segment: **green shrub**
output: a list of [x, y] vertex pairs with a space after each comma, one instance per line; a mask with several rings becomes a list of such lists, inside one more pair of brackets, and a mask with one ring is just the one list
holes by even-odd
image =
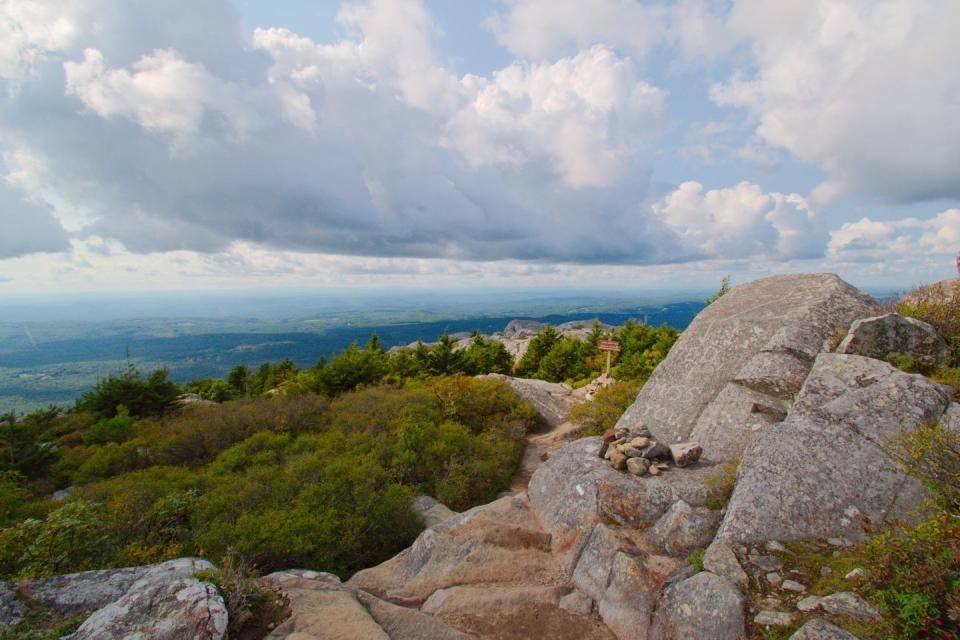
[[570, 420], [581, 426], [575, 433], [575, 437], [582, 437], [601, 434], [606, 430], [613, 427], [625, 411], [635, 400], [642, 386], [641, 381], [619, 381], [608, 387], [599, 390], [592, 401], [583, 403], [575, 407], [571, 413]]
[[98, 382], [93, 390], [84, 394], [76, 403], [77, 410], [94, 412], [101, 419], [115, 417], [120, 406], [126, 407], [130, 414], [141, 418], [161, 416], [169, 412], [176, 407], [176, 400], [181, 390], [175, 382], [168, 380], [169, 371], [164, 368], [157, 369], [146, 376], [142, 375], [134, 365], [130, 364], [125, 371]]
[[28, 519], [0, 532], [0, 566], [5, 574], [25, 578], [35, 578], [102, 566], [105, 560], [109, 558], [109, 551], [114, 543], [107, 534], [105, 526], [92, 505], [82, 501], [75, 501], [66, 504], [47, 515], [44, 520]]
[[86, 444], [103, 444], [109, 442], [121, 442], [125, 440], [131, 428], [136, 421], [135, 417], [130, 416], [128, 409], [120, 404], [114, 417], [101, 420], [92, 426], [88, 432], [83, 434], [82, 441]]

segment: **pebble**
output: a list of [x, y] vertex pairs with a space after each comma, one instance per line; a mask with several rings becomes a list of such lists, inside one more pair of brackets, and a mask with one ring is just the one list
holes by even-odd
[[648, 472], [650, 465], [649, 461], [642, 458], [629, 458], [626, 463], [627, 471], [634, 475], [641, 476]]
[[649, 445], [649, 438], [645, 436], [639, 436], [641, 437], [635, 437], [630, 442], [630, 446], [640, 449], [642, 449]]
[[789, 580], [782, 581], [781, 589], [798, 593], [803, 593], [807, 591], [806, 587], [802, 584], [796, 581], [787, 579]]
[[797, 602], [797, 609], [802, 612], [807, 613], [814, 611], [820, 606], [821, 597], [817, 596], [808, 596], [801, 599]]
[[652, 476], [658, 476], [661, 472], [661, 471], [658, 466], [651, 466], [648, 470], [649, 474]]
[[833, 569], [827, 566], [823, 566], [820, 570], [820, 576], [824, 578], [829, 578], [833, 576]]
[[771, 585], [775, 587], [781, 584], [782, 580], [782, 576], [778, 573], [774, 572], [766, 573], [766, 579]]
[[864, 574], [864, 570], [858, 567], [854, 569], [845, 575], [845, 580], [852, 580], [861, 578]]
[[771, 572], [780, 570], [782, 567], [782, 562], [777, 557], [768, 555], [751, 555], [749, 558], [751, 564], [765, 571]]
[[770, 541], [766, 542], [765, 547], [768, 551], [775, 552], [787, 552], [787, 548], [779, 542], [775, 540]]
[[658, 442], [652, 442], [643, 452], [643, 457], [651, 460], [664, 461], [671, 459], [670, 449], [666, 446]]
[[628, 459], [626, 455], [619, 451], [614, 450], [610, 457], [611, 463], [614, 469], [618, 470], [622, 470], [626, 468], [626, 463]]
[[793, 622], [793, 618], [789, 613], [770, 611], [761, 611], [755, 616], [754, 621], [755, 625], [770, 626], [790, 626]]
[[844, 538], [840, 537], [836, 537], [834, 538], [828, 538], [827, 541], [831, 546], [842, 547], [849, 547], [853, 544]]

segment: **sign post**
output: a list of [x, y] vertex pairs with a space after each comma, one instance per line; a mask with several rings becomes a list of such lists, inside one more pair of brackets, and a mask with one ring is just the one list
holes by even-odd
[[598, 344], [598, 349], [606, 353], [607, 357], [606, 362], [606, 371], [604, 375], [605, 378], [609, 378], [611, 367], [611, 354], [621, 352], [621, 346], [617, 341], [611, 340], [601, 340]]

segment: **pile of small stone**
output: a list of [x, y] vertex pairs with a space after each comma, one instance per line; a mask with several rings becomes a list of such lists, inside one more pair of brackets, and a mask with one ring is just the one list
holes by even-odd
[[598, 457], [608, 460], [615, 470], [626, 471], [634, 475], [640, 476], [648, 474], [656, 476], [670, 468], [671, 461], [676, 467], [684, 467], [698, 460], [702, 453], [702, 448], [697, 442], [686, 442], [667, 446], [655, 440], [647, 427], [642, 425], [631, 429], [623, 428], [609, 429], [603, 434], [601, 446], [598, 452]]

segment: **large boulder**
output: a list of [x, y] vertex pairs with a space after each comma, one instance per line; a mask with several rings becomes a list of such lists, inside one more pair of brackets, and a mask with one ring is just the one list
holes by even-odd
[[891, 313], [880, 316], [861, 319], [854, 322], [846, 336], [837, 349], [838, 353], [862, 355], [883, 360], [891, 352], [906, 354], [927, 365], [935, 365], [945, 356], [948, 346], [931, 325], [916, 319]]
[[[71, 636], [71, 640], [150, 637], [163, 639], [196, 638], [222, 638], [226, 630], [227, 614], [223, 600], [212, 584], [193, 578], [196, 573], [215, 568], [208, 561], [194, 558], [183, 558], [154, 565], [117, 569], [90, 571], [16, 583], [0, 583], [0, 627], [17, 624], [26, 612], [25, 600], [38, 607], [64, 616], [94, 612]], [[148, 636], [138, 636], [141, 630]]]
[[744, 607], [747, 600], [734, 585], [726, 579], [708, 572], [701, 572], [667, 588], [657, 609], [650, 640], [670, 640], [682, 638], [686, 640], [734, 640], [745, 636], [745, 626]]
[[156, 640], [219, 640], [225, 637], [228, 615], [225, 603], [214, 585], [194, 578], [180, 577], [171, 580], [142, 580], [132, 585], [129, 591], [117, 600], [96, 611], [80, 625], [78, 629], [63, 640], [140, 640], [147, 637]]
[[891, 438], [925, 424], [938, 422], [950, 405], [949, 390], [923, 376], [903, 373], [886, 363], [866, 357], [824, 353], [818, 357], [786, 420], [775, 428], [767, 429], [745, 454], [718, 537], [739, 542], [774, 540], [797, 540], [834, 537], [862, 538], [864, 524], [877, 524], [897, 518], [912, 519], [926, 492], [916, 481], [903, 474], [883, 449]]
[[832, 274], [774, 276], [737, 287], [699, 313], [642, 389], [636, 401], [622, 416], [617, 426], [631, 428], [645, 424], [658, 439], [669, 444], [691, 440], [701, 443], [705, 458], [716, 461], [735, 460], [758, 435], [783, 418], [817, 354], [830, 348], [830, 338], [859, 318], [876, 315], [882, 311], [877, 302]]
[[552, 547], [566, 570], [571, 573], [596, 524], [603, 522], [631, 527], [645, 526], [654, 522], [680, 499], [692, 507], [702, 507], [722, 492], [722, 483], [717, 481], [726, 472], [721, 466], [700, 462], [656, 476], [637, 476], [617, 471], [596, 455], [602, 443], [600, 437], [590, 437], [575, 441], [558, 450], [533, 474], [528, 489], [530, 504], [538, 522], [551, 537]]

